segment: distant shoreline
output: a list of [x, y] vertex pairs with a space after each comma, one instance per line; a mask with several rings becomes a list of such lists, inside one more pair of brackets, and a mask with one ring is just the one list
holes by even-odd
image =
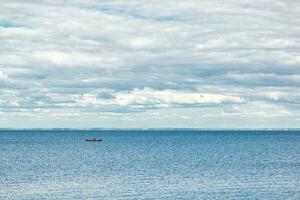
[[212, 128], [0, 128], [0, 131], [52, 131], [300, 131], [300, 128], [220, 128], [216, 129]]

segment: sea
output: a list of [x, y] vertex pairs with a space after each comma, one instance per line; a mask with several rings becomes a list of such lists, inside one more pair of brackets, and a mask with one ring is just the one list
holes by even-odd
[[[246, 131], [230, 130], [223, 131], [205, 130], [64, 130], [1, 130], [0, 135], [0, 200], [62, 199], [172, 199], [239, 199], [300, 200], [300, 131], [272, 131], [268, 130], [255, 131], [251, 130]], [[86, 142], [85, 139], [94, 137], [104, 139], [100, 142]]]

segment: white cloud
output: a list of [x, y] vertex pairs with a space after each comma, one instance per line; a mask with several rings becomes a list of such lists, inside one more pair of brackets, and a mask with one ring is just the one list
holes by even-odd
[[113, 98], [105, 99], [97, 98], [96, 94], [85, 94], [81, 96], [77, 99], [77, 102], [83, 105], [110, 105], [127, 106], [140, 105], [157, 107], [164, 106], [171, 107], [175, 105], [193, 105], [210, 104], [233, 103], [241, 103], [245, 101], [238, 96], [234, 96], [215, 94], [210, 94], [194, 92], [182, 92], [169, 90], [159, 91], [148, 88], [142, 89], [144, 90], [136, 89], [127, 93], [121, 92], [113, 93]]
[[0, 81], [3, 82], [8, 80], [8, 75], [6, 74], [2, 71], [0, 71]]
[[240, 116], [257, 117], [265, 117], [288, 116], [291, 114], [292, 114], [288, 109], [281, 105], [278, 105], [264, 102], [260, 101], [252, 101], [254, 102], [249, 102], [246, 104], [242, 105], [236, 105], [232, 106], [232, 108], [228, 110], [225, 111], [228, 113], [234, 113]]
[[[196, 1], [192, 0], [180, 1], [138, 0], [126, 1], [122, 0], [104, 1], [92, 0], [80, 1], [46, 0], [42, 1], [2, 0], [0, 6], [0, 86], [1, 112], [30, 112], [34, 109], [49, 109], [57, 117], [74, 113], [87, 113], [110, 112], [115, 113], [137, 111], [161, 110], [165, 108], [179, 108], [186, 109], [199, 106], [207, 109], [208, 114], [218, 117], [213, 109], [230, 110], [234, 104], [241, 109], [243, 114], [250, 113], [257, 108], [269, 114], [277, 109], [286, 111], [281, 114], [288, 116], [299, 114], [300, 60], [300, 28], [300, 2], [292, 0], [254, 0]], [[194, 120], [194, 116], [185, 116]], [[264, 106], [259, 107], [257, 102]]]

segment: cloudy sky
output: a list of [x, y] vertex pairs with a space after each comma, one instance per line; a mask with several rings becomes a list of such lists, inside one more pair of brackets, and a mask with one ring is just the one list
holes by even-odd
[[132, 0], [0, 0], [0, 127], [45, 127], [71, 127], [75, 128], [94, 127], [118, 128], [167, 127], [202, 128], [283, 128], [300, 127], [300, 0]]

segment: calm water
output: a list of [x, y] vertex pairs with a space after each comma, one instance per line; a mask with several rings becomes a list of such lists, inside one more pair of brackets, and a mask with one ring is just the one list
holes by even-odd
[[[105, 131], [97, 132], [87, 131], [0, 131], [0, 199], [161, 199], [281, 199], [300, 199], [300, 132], [260, 131], [218, 131]], [[91, 143], [85, 142], [85, 138], [93, 136], [105, 139], [99, 143]]]

